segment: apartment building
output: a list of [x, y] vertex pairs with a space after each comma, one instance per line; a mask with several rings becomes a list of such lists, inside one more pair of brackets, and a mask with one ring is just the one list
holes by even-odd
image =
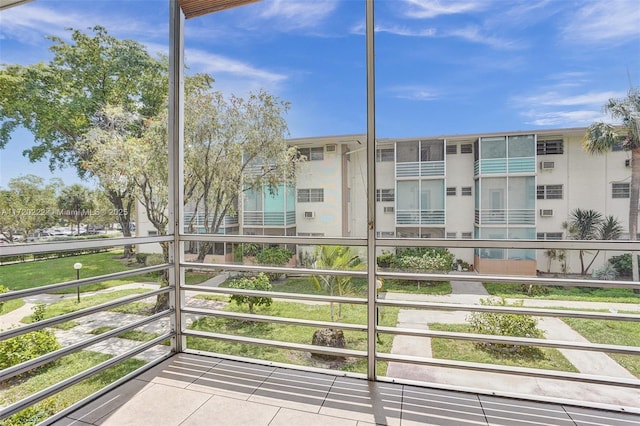
[[[376, 235], [381, 238], [512, 239], [567, 239], [563, 225], [574, 208], [589, 209], [617, 217], [624, 229], [628, 230], [628, 216], [630, 180], [629, 153], [619, 150], [600, 156], [593, 156], [585, 152], [581, 144], [586, 128], [564, 129], [392, 139], [379, 139], [376, 146]], [[367, 228], [366, 195], [366, 135], [345, 135], [337, 136], [291, 139], [288, 144], [297, 147], [306, 160], [297, 170], [295, 182], [285, 182], [275, 191], [246, 190], [240, 198], [238, 217], [228, 219], [230, 233], [253, 235], [344, 236], [365, 237]], [[472, 265], [478, 271], [486, 274], [535, 275], [537, 270], [546, 270], [549, 265], [544, 253], [531, 249], [485, 249], [453, 248], [456, 256]], [[568, 254], [567, 265], [569, 272], [580, 272], [577, 254]], [[144, 217], [138, 217], [139, 229], [145, 234]], [[560, 271], [561, 265], [557, 260], [551, 263], [551, 270]], [[600, 265], [608, 257], [603, 254], [595, 264]], [[219, 246], [217, 255], [229, 249]]]

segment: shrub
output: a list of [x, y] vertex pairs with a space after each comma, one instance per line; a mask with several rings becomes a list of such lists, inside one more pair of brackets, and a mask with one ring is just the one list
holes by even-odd
[[[267, 276], [263, 272], [258, 275], [251, 277], [243, 277], [232, 280], [229, 284], [229, 288], [263, 291], [271, 291], [272, 287]], [[234, 302], [239, 306], [244, 304], [248, 304], [249, 313], [254, 314], [254, 307], [261, 306], [270, 306], [272, 301], [271, 297], [253, 296], [240, 294], [230, 295], [230, 301]]]
[[602, 267], [593, 271], [592, 276], [594, 279], [603, 280], [614, 280], [618, 277], [618, 273], [615, 267], [611, 263], [607, 263]]
[[52, 331], [46, 330], [39, 330], [14, 337], [0, 342], [0, 370], [7, 368], [38, 357], [58, 349], [61, 347]]
[[140, 264], [146, 264], [147, 257], [150, 255], [147, 253], [136, 253], [135, 256], [136, 262]]
[[56, 413], [61, 409], [60, 404], [57, 397], [51, 397], [28, 407], [21, 411], [5, 419], [2, 424], [4, 426], [17, 426], [34, 425], [39, 424]]
[[151, 254], [148, 254], [145, 259], [145, 266], [155, 266], [160, 265], [165, 263], [165, 260], [163, 255], [159, 253], [155, 253]]
[[[473, 333], [501, 336], [506, 336], [540, 338], [544, 338], [544, 331], [538, 328], [538, 321], [534, 318], [528, 315], [485, 312], [474, 312], [467, 317]], [[485, 343], [481, 342], [475, 344], [479, 347], [494, 353], [520, 355], [530, 357], [537, 357], [541, 356], [542, 352], [538, 347], [493, 343]], [[481, 304], [487, 306], [508, 306], [505, 298], [500, 299], [481, 299]], [[519, 301], [511, 306], [522, 306], [523, 302]]]
[[377, 257], [377, 265], [382, 268], [387, 268], [391, 267], [393, 263], [395, 258], [394, 254], [384, 249], [381, 255]]
[[[8, 292], [10, 290], [7, 287], [0, 285], [0, 294]], [[0, 310], [1, 312], [4, 304], [4, 302], [0, 302]]]
[[[623, 255], [611, 257], [608, 261], [616, 270], [620, 276], [632, 276], [632, 262], [631, 255], [632, 254], [628, 253]], [[638, 255], [639, 262], [640, 264], [640, 255]]]
[[[263, 249], [256, 254], [255, 259], [258, 264], [268, 266], [283, 266], [290, 260], [293, 254], [288, 248], [274, 247], [269, 247]], [[278, 273], [267, 273], [269, 280], [276, 280], [285, 274]]]

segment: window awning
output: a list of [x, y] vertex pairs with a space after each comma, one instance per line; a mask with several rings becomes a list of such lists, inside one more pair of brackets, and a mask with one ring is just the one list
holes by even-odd
[[187, 19], [216, 12], [250, 3], [256, 2], [261, 0], [179, 0], [180, 6], [184, 14]]

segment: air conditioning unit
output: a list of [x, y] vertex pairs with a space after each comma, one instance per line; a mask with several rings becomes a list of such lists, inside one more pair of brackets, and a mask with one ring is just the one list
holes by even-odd
[[315, 218], [315, 212], [313, 211], [305, 211], [304, 214], [304, 218], [307, 219], [311, 219]]
[[630, 167], [631, 165], [631, 159], [625, 159], [625, 167]]
[[392, 206], [386, 206], [388, 207], [384, 207], [384, 213], [394, 213], [394, 207]]
[[540, 216], [543, 217], [552, 217], [553, 215], [553, 210], [551, 209], [540, 209]]
[[337, 144], [328, 144], [326, 145], [325, 146], [325, 151], [328, 152], [336, 152], [337, 148]]
[[545, 170], [554, 169], [555, 167], [555, 163], [552, 161], [544, 161], [540, 162], [540, 169]]

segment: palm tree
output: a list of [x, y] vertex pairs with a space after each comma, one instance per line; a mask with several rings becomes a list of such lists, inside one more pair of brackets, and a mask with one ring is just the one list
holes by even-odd
[[[579, 208], [572, 211], [568, 222], [563, 223], [563, 227], [567, 230], [568, 234], [572, 239], [581, 240], [614, 240], [619, 238], [622, 232], [622, 228], [618, 219], [613, 216], [602, 217], [602, 214], [594, 210], [584, 210]], [[585, 266], [585, 254], [588, 252], [584, 250], [579, 250], [579, 256], [581, 264], [581, 274], [585, 275], [594, 262], [600, 251], [599, 249], [593, 256], [589, 264]]]
[[[610, 114], [613, 119], [622, 121], [622, 125], [617, 127], [601, 122], [593, 123], [588, 129], [583, 139], [583, 145], [586, 151], [592, 154], [603, 154], [612, 150], [615, 145], [621, 145], [624, 150], [631, 152], [631, 173], [629, 219], [629, 240], [636, 241], [638, 232], [638, 211], [640, 196], [640, 90], [631, 87], [626, 98], [618, 99], [610, 99], [604, 108]], [[634, 281], [639, 281], [637, 256], [632, 252], [632, 272]]]
[[[322, 269], [345, 270], [351, 270], [358, 269], [362, 266], [360, 258], [355, 253], [351, 247], [335, 246], [320, 246], [316, 248], [314, 255], [315, 259], [314, 264], [314, 268]], [[332, 275], [322, 275], [312, 275], [312, 279], [318, 289], [323, 289], [331, 296], [337, 295], [342, 296], [349, 292], [351, 276]], [[333, 302], [330, 302], [330, 313], [331, 321], [334, 322], [334, 311]], [[341, 305], [339, 305], [338, 320], [341, 318]]]

